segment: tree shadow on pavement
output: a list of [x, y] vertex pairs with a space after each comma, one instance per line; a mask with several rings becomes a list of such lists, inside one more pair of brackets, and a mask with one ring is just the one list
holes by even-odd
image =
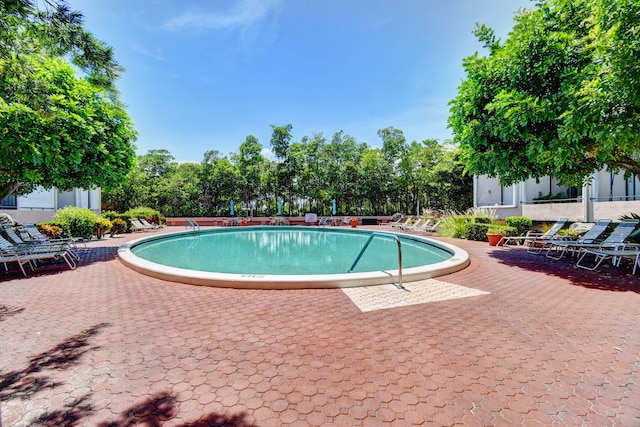
[[18, 314], [24, 310], [24, 308], [12, 307], [13, 306], [0, 305], [0, 321], [3, 321], [5, 318]]
[[[96, 423], [95, 427], [160, 427], [177, 416], [176, 397], [167, 392], [163, 392], [123, 411], [117, 419]], [[71, 427], [84, 425], [83, 419], [91, 415], [94, 407], [89, 403], [90, 398], [89, 394], [65, 406], [65, 409], [55, 411], [41, 415], [32, 424], [33, 426], [56, 427], [60, 426]], [[172, 423], [173, 427], [203, 427], [216, 426], [239, 427], [252, 427], [256, 425], [249, 422], [245, 413], [230, 416], [212, 413], [203, 416], [196, 420], [180, 424]]]
[[[70, 271], [69, 266], [61, 259], [56, 260], [45, 260], [40, 262], [35, 270], [31, 270], [27, 265], [24, 266], [27, 276], [25, 277], [15, 262], [7, 263], [8, 271], [0, 270], [0, 282], [13, 280], [26, 279], [42, 276], [49, 276], [53, 274], [59, 274]], [[78, 268], [100, 262], [110, 261], [116, 258], [118, 246], [101, 246], [99, 247], [92, 247], [80, 250], [80, 254], [81, 258], [78, 262]]]
[[543, 253], [539, 255], [528, 253], [525, 249], [515, 248], [499, 248], [493, 251], [489, 252], [489, 256], [498, 259], [502, 264], [561, 278], [569, 281], [575, 285], [593, 289], [621, 292], [633, 292], [640, 293], [640, 276], [633, 276], [629, 273], [629, 266], [613, 267], [605, 262], [597, 271], [591, 271], [575, 267], [576, 258], [569, 258], [556, 261], [546, 258]]
[[51, 349], [30, 358], [27, 365], [24, 369], [5, 372], [0, 372], [0, 402], [12, 399], [26, 399], [34, 394], [46, 389], [51, 389], [62, 385], [54, 381], [46, 374], [45, 370], [53, 370], [57, 371], [69, 369], [79, 362], [80, 358], [90, 350], [95, 350], [97, 347], [90, 347], [89, 340], [102, 329], [109, 325], [105, 323], [101, 323], [66, 339]]

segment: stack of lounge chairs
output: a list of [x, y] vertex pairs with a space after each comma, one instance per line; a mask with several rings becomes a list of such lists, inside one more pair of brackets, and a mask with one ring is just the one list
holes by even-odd
[[130, 218], [129, 220], [131, 224], [131, 231], [135, 232], [140, 231], [147, 231], [156, 230], [160, 227], [155, 224], [149, 223], [146, 219], [142, 218]]
[[32, 226], [22, 228], [22, 238], [13, 226], [4, 223], [2, 231], [6, 238], [0, 235], [0, 262], [4, 265], [5, 271], [8, 271], [8, 263], [16, 262], [25, 277], [27, 275], [24, 265], [29, 265], [32, 271], [36, 269], [37, 263], [46, 260], [64, 260], [70, 269], [75, 269], [80, 258], [77, 245], [82, 240], [76, 239], [65, 239], [49, 240], [43, 235], [39, 233], [34, 236], [28, 233]]
[[408, 232], [417, 232], [432, 233], [438, 230], [439, 227], [443, 220], [443, 217], [425, 216], [417, 217], [411, 216], [407, 216], [394, 220], [386, 225], [390, 226], [395, 229]]

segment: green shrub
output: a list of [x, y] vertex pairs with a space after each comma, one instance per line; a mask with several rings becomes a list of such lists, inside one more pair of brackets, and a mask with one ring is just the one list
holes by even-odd
[[518, 236], [522, 236], [526, 234], [528, 230], [530, 230], [532, 226], [532, 220], [526, 217], [522, 216], [511, 216], [505, 218], [506, 224], [511, 227], [513, 227], [517, 230], [516, 232]]
[[61, 237], [63, 233], [63, 228], [60, 226], [52, 222], [43, 222], [36, 224], [36, 228], [49, 239], [57, 239]]
[[473, 223], [467, 225], [465, 238], [469, 240], [482, 241], [488, 241], [486, 235], [490, 227], [490, 224], [482, 223]]
[[467, 230], [468, 226], [471, 222], [469, 217], [459, 214], [449, 213], [443, 220], [440, 226], [439, 233], [441, 236], [453, 238], [465, 238], [467, 234]]
[[473, 218], [473, 222], [476, 224], [490, 224], [492, 223], [492, 219], [490, 217], [478, 216]]
[[118, 234], [122, 234], [126, 232], [127, 230], [127, 222], [123, 219], [119, 217], [115, 218], [111, 220], [112, 227], [111, 231], [111, 235], [114, 236]]
[[504, 234], [507, 236], [520, 236], [521, 234], [519, 233], [517, 228], [506, 225], [503, 225], [494, 224], [490, 225], [487, 232], [491, 234]]
[[94, 234], [96, 221], [99, 217], [97, 213], [87, 208], [81, 208], [73, 206], [67, 206], [55, 212], [54, 221], [62, 224], [65, 232], [65, 237], [82, 237], [89, 240]]
[[104, 235], [110, 231], [112, 227], [112, 223], [109, 219], [101, 217], [96, 217], [94, 224], [94, 233], [98, 239], [101, 239]]

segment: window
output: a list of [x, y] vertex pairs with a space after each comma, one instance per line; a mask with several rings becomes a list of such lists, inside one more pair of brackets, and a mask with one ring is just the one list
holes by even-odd
[[7, 209], [17, 209], [17, 196], [14, 194], [8, 196], [1, 200], [0, 201], [0, 208]]

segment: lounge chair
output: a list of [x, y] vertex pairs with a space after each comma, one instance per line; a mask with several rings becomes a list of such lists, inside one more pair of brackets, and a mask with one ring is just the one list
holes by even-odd
[[51, 239], [45, 235], [40, 232], [37, 227], [33, 224], [24, 224], [23, 226], [26, 232], [33, 240], [45, 243], [51, 243], [55, 244], [62, 243], [67, 243], [71, 244], [74, 249], [78, 249], [78, 244], [82, 244], [86, 249], [86, 242], [83, 237], [61, 238]]
[[582, 245], [595, 243], [606, 230], [612, 221], [608, 219], [599, 220], [581, 237], [574, 241], [551, 241], [547, 250], [546, 257], [555, 260], [559, 260], [568, 252], [575, 255], [575, 250], [580, 248]]
[[[640, 266], [640, 247], [635, 246], [635, 249], [628, 248], [626, 249], [604, 249], [600, 250], [588, 249], [584, 250], [583, 254], [576, 264], [577, 267], [593, 271], [598, 268], [605, 259], [612, 258], [614, 266], [619, 266], [623, 258], [627, 257], [633, 259], [634, 265], [632, 274], [635, 274], [638, 266]], [[590, 266], [582, 264], [583, 260], [589, 255], [594, 255], [594, 264]]]
[[149, 223], [146, 219], [142, 218], [137, 219], [139, 220], [141, 224], [149, 229], [158, 229], [159, 227], [157, 224], [153, 223]]
[[408, 216], [402, 220], [398, 222], [390, 224], [392, 228], [402, 228], [403, 226], [407, 226], [411, 225], [411, 224], [414, 219], [414, 217]]
[[[616, 250], [627, 249], [630, 247], [635, 247], [635, 245], [626, 242], [627, 239], [635, 229], [640, 221], [638, 220], [627, 220], [619, 223], [618, 225], [606, 239], [599, 243], [587, 243], [576, 245], [574, 249], [582, 252]], [[585, 254], [583, 254], [580, 259], [581, 260], [585, 258]]]
[[15, 247], [31, 251], [35, 248], [39, 251], [43, 248], [46, 250], [55, 251], [53, 252], [60, 251], [68, 252], [75, 260], [79, 260], [80, 256], [74, 246], [69, 242], [46, 242], [31, 240], [26, 241], [21, 238], [11, 226], [4, 225], [3, 230], [6, 235], [13, 243]]
[[394, 213], [396, 214], [393, 214], [390, 220], [387, 224], [389, 226], [393, 227], [405, 221], [405, 217], [403, 214], [399, 213]]
[[519, 243], [528, 246], [527, 251], [531, 253], [539, 253], [546, 248], [543, 242], [547, 242], [552, 239], [557, 238], [557, 234], [564, 226], [568, 220], [568, 218], [561, 218], [554, 223], [551, 228], [544, 233], [534, 233], [530, 232], [523, 236], [505, 236], [498, 242], [498, 246], [503, 246], [509, 243]]
[[151, 225], [147, 223], [146, 225], [142, 223], [140, 219], [136, 218], [130, 218], [130, 221], [132, 225], [131, 231], [149, 231], [153, 229]]
[[33, 271], [37, 261], [52, 259], [63, 259], [72, 271], [77, 267], [76, 259], [70, 251], [61, 246], [47, 245], [16, 246], [0, 236], [0, 260], [5, 264], [5, 270], [7, 270], [7, 262], [17, 262], [24, 276], [28, 276], [27, 275], [23, 265], [28, 263]]
[[549, 239], [556, 235], [564, 226], [568, 220], [568, 218], [561, 218], [555, 222], [550, 229], [543, 233], [528, 232], [526, 235], [518, 236], [506, 236], [502, 238], [498, 244], [500, 246], [507, 245], [510, 243], [516, 243], [520, 244], [529, 245], [536, 240], [544, 240]]
[[145, 231], [145, 227], [136, 219], [138, 218], [129, 218], [129, 221], [131, 225], [130, 230], [133, 232]]
[[436, 222], [432, 224], [422, 228], [421, 229], [420, 231], [431, 233], [436, 232], [441, 224], [443, 222], [444, 218], [438, 218]]
[[428, 226], [431, 222], [432, 218], [430, 217], [421, 217], [414, 223], [406, 225], [402, 225], [398, 227], [405, 231], [412, 231], [419, 230], [423, 227]]

